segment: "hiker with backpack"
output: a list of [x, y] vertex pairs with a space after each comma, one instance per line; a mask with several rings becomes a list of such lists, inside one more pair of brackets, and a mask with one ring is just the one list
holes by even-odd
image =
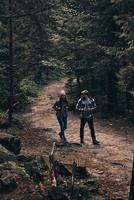
[[80, 111], [80, 143], [84, 144], [84, 128], [86, 123], [88, 123], [88, 125], [90, 129], [92, 141], [94, 145], [98, 145], [99, 143], [100, 142], [96, 140], [96, 137], [94, 128], [93, 115], [93, 111], [96, 107], [96, 104], [94, 99], [90, 96], [89, 97], [89, 92], [87, 90], [83, 90], [81, 93], [81, 97], [78, 101], [76, 107], [76, 109]]
[[59, 135], [61, 140], [64, 142], [66, 141], [65, 132], [65, 131], [67, 128], [67, 121], [68, 113], [67, 115], [68, 106], [68, 102], [66, 96], [66, 94], [64, 90], [62, 90], [60, 94], [59, 100], [55, 102], [55, 105], [54, 103], [53, 108], [56, 112], [57, 119], [59, 123], [60, 127], [60, 131]]

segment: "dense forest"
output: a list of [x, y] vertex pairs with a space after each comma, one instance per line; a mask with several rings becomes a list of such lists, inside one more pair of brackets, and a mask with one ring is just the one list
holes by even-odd
[[[117, 114], [127, 115], [129, 119], [132, 119], [134, 113], [133, 109], [134, 105], [133, 101], [134, 89], [134, 62], [133, 58], [134, 48], [134, 38], [133, 34], [134, 26], [133, 18], [134, 6], [133, 0], [125, 1], [127, 0], [105, 0], [101, 1], [97, 0], [85, 0], [77, 1], [73, 0], [39, 1], [17, 1], [12, 2], [13, 40], [13, 63], [14, 95], [14, 101], [19, 103], [21, 108], [26, 101], [28, 96], [35, 96], [40, 84], [45, 84], [47, 74], [49, 70], [58, 72], [65, 71], [67, 75], [76, 78], [79, 84], [80, 81], [81, 88], [86, 88], [90, 90], [96, 98], [98, 104], [101, 112], [113, 112]], [[9, 78], [10, 74], [9, 63], [9, 14], [8, 1], [1, 0], [0, 7], [0, 58], [0, 75], [1, 79], [0, 86], [0, 93], [1, 101], [0, 110], [7, 109], [9, 105], [9, 84], [10, 86]]]
[[[134, 0], [13, 0], [0, 0], [0, 200], [23, 200], [27, 199], [38, 200], [127, 200], [134, 200], [134, 136], [133, 132], [134, 112]], [[82, 89], [87, 97], [79, 99]], [[82, 99], [86, 100], [84, 110], [80, 103]], [[97, 102], [97, 115], [93, 118], [93, 111], [96, 107]], [[65, 121], [60, 121], [60, 116]], [[89, 127], [84, 126], [87, 122]], [[91, 94], [92, 98], [87, 94]]]

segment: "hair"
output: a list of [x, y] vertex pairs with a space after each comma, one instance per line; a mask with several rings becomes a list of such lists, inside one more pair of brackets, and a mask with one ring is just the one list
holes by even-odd
[[67, 104], [68, 106], [68, 101], [66, 97], [64, 98], [63, 99], [62, 94], [59, 99], [60, 102], [63, 102]]
[[81, 90], [81, 95], [85, 94], [86, 95], [90, 94], [89, 93], [89, 91], [87, 90], [83, 90], [82, 92]]

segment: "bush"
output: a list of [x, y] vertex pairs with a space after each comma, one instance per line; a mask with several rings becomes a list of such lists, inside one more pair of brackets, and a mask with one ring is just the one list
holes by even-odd
[[20, 85], [20, 89], [23, 95], [32, 97], [36, 97], [38, 94], [38, 88], [36, 83], [28, 77], [29, 78], [25, 78], [21, 81]]

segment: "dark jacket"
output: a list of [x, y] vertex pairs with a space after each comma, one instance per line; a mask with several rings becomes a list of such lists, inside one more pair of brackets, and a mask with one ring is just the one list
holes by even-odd
[[67, 117], [68, 103], [67, 101], [63, 101], [59, 100], [58, 102], [57, 100], [53, 106], [53, 108], [56, 112], [57, 117]]
[[76, 108], [76, 109], [80, 111], [80, 117], [83, 118], [89, 118], [93, 116], [93, 112], [92, 111], [96, 108], [96, 104], [94, 99], [91, 97], [86, 98], [88, 99], [82, 98], [80, 98], [77, 103]]

